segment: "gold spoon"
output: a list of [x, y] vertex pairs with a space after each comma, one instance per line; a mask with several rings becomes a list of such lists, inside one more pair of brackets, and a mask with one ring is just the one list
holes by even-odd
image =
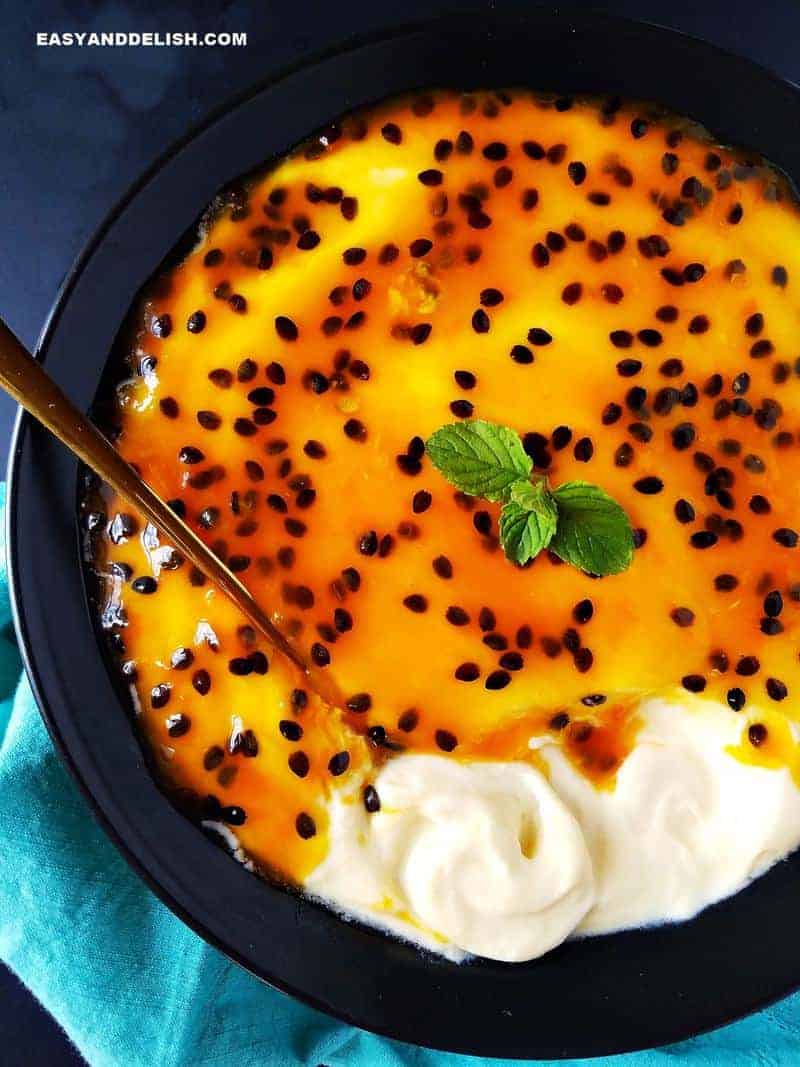
[[234, 574], [140, 476], [99, 431], [71, 402], [0, 318], [0, 386], [172, 542], [177, 549], [224, 593], [273, 646], [306, 675], [311, 688], [329, 702], [336, 702], [330, 681], [320, 676], [277, 628], [247, 589]]

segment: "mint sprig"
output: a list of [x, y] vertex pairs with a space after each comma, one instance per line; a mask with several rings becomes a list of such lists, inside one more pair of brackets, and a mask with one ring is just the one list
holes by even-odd
[[452, 485], [468, 495], [503, 503], [499, 523], [500, 542], [509, 560], [522, 566], [547, 547], [567, 563], [591, 574], [608, 575], [622, 572], [631, 564], [634, 548], [631, 524], [623, 508], [600, 487], [584, 481], [569, 481], [551, 490], [544, 476], [531, 480], [532, 462], [524, 450], [519, 436], [510, 428], [481, 420], [474, 420], [443, 426], [428, 439], [426, 450], [434, 465]]

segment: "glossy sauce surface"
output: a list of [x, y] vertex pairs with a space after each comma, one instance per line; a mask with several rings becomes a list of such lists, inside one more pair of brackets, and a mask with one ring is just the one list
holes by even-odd
[[[123, 562], [133, 571], [107, 580], [106, 622], [118, 628], [139, 696], [141, 728], [168, 780], [197, 794], [203, 818], [229, 823], [254, 859], [299, 882], [325, 855], [325, 796], [400, 747], [466, 758], [537, 759], [527, 740], [544, 730], [560, 737], [573, 764], [606, 790], [636, 738], [638, 697], [680, 688], [726, 701], [742, 719], [741, 759], [769, 766], [798, 765], [790, 728], [798, 690], [800, 395], [797, 340], [800, 219], [784, 188], [770, 171], [640, 107], [546, 102], [524, 94], [436, 94], [395, 102], [347, 121], [220, 203], [198, 247], [150, 294], [132, 360], [136, 374], [119, 389], [120, 449], [222, 554], [279, 623], [352, 699], [343, 714], [293, 694], [301, 685], [291, 668], [254, 643], [234, 610], [186, 565], [153, 570], [152, 536], [120, 501], [107, 500], [108, 533], [97, 551], [104, 570]], [[524, 570], [509, 564], [496, 540], [498, 506], [458, 496], [421, 453], [424, 440], [442, 424], [474, 416], [514, 427], [552, 484], [580, 477], [602, 486], [628, 510], [640, 546], [627, 573], [597, 580], [544, 555]], [[156, 592], [137, 592], [136, 578], [156, 576]]]

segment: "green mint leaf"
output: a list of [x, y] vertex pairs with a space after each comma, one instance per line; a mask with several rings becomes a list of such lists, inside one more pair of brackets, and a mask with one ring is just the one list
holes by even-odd
[[524, 479], [513, 484], [510, 488], [509, 499], [529, 511], [551, 507], [554, 514], [557, 518], [557, 513], [546, 481], [542, 479], [533, 484], [529, 479]]
[[434, 465], [452, 485], [464, 493], [491, 501], [507, 500], [510, 488], [516, 482], [529, 477], [533, 462], [525, 452], [518, 434], [506, 427], [479, 420], [472, 420], [441, 427], [427, 441], [426, 450]]
[[592, 574], [605, 575], [620, 573], [630, 566], [634, 550], [632, 529], [627, 514], [612, 498], [599, 487], [583, 481], [572, 481], [563, 484], [552, 491], [559, 515], [557, 530], [550, 544], [551, 550], [567, 563]]
[[515, 483], [511, 490], [512, 500], [502, 508], [499, 523], [500, 542], [508, 559], [519, 564], [524, 564], [549, 545], [557, 530], [558, 514], [552, 495], [543, 482], [532, 486], [529, 482]]

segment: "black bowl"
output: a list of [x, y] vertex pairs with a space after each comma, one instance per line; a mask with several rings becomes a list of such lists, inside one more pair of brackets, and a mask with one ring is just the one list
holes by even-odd
[[[197, 932], [261, 978], [315, 1006], [362, 1027], [415, 1043], [484, 1055], [551, 1058], [621, 1052], [681, 1039], [721, 1024], [784, 996], [800, 984], [800, 959], [792, 937], [800, 882], [800, 855], [795, 855], [735, 897], [710, 908], [689, 923], [570, 942], [535, 963], [511, 966], [485, 961], [457, 966], [374, 932], [250, 875], [208, 841], [167, 802], [150, 776], [98, 641], [85, 590], [76, 520], [77, 462], [25, 416], [18, 423], [13, 451], [8, 519], [12, 586], [19, 637], [39, 705], [64, 758], [110, 836], [158, 895]], [[70, 272], [38, 346], [48, 370], [84, 409], [90, 408], [116, 336], [138, 289], [186, 232], [220, 186], [288, 148], [341, 113], [394, 93], [423, 86], [525, 86], [562, 92], [614, 93], [657, 102], [703, 122], [720, 140], [760, 151], [794, 179], [800, 178], [800, 141], [795, 137], [800, 101], [798, 90], [750, 63], [675, 32], [598, 15], [533, 9], [524, 15], [458, 14], [352, 44], [300, 66], [228, 105], [158, 161], [108, 218]]]

